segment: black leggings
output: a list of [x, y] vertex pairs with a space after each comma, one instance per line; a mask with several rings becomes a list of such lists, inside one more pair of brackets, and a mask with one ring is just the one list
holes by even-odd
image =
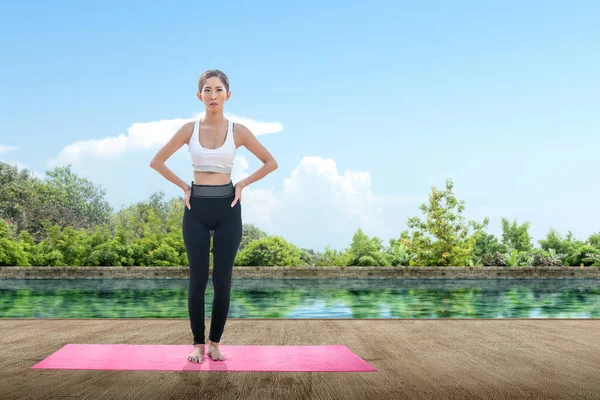
[[[209, 270], [209, 251], [213, 253], [213, 270], [212, 279], [214, 291], [209, 339], [214, 342], [219, 342], [221, 338], [229, 311], [230, 299], [230, 292], [233, 264], [241, 242], [242, 234], [241, 204], [239, 200], [233, 208], [231, 204], [235, 196], [233, 182], [226, 185], [196, 185], [192, 183], [192, 195], [190, 199], [191, 210], [185, 204], [182, 229], [190, 271], [188, 299], [188, 309], [193, 340], [193, 344], [205, 344], [205, 292], [208, 280]], [[214, 231], [213, 238], [213, 249], [210, 250], [210, 243], [211, 231]]]

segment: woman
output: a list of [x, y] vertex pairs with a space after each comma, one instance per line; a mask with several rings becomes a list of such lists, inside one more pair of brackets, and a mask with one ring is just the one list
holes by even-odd
[[[197, 98], [206, 106], [205, 118], [184, 124], [156, 154], [149, 165], [184, 191], [183, 235], [190, 271], [188, 306], [194, 349], [188, 357], [189, 361], [202, 364], [205, 350], [205, 290], [207, 285], [209, 268], [210, 231], [213, 231], [213, 257], [214, 263], [212, 279], [214, 291], [208, 349], [208, 355], [215, 361], [225, 359], [218, 348], [229, 310], [232, 269], [242, 236], [241, 201], [243, 188], [261, 179], [278, 168], [277, 161], [244, 125], [227, 120], [224, 115], [224, 105], [231, 95], [227, 76], [219, 70], [208, 70], [199, 78]], [[263, 166], [253, 174], [233, 185], [231, 175], [235, 153], [239, 146], [244, 146], [263, 162]], [[184, 144], [188, 144], [194, 177], [191, 186], [176, 176], [165, 164], [166, 160]]]

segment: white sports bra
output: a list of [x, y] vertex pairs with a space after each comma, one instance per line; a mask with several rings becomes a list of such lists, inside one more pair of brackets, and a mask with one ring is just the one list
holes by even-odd
[[214, 149], [207, 149], [201, 146], [199, 139], [199, 119], [194, 122], [194, 129], [189, 144], [189, 149], [193, 170], [201, 172], [210, 172], [231, 173], [236, 150], [233, 134], [233, 122], [229, 119], [225, 142], [221, 147]]

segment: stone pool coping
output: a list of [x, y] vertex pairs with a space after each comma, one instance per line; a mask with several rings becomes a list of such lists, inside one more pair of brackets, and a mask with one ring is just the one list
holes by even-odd
[[[414, 279], [500, 279], [549, 278], [553, 279], [584, 278], [600, 278], [600, 268], [596, 267], [414, 267], [399, 266], [395, 267], [283, 267], [251, 267], [233, 267], [233, 278], [243, 279], [260, 278], [288, 279], [301, 278], [335, 278], [374, 279], [391, 278]], [[174, 279], [189, 278], [189, 266], [162, 267], [36, 267], [7, 266], [0, 268], [0, 279], [125, 279], [129, 278], [140, 279]], [[209, 274], [213, 273], [210, 267]]]

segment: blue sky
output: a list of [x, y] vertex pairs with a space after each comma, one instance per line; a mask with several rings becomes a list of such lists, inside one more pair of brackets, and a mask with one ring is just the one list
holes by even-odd
[[[41, 175], [53, 166], [72, 163], [74, 171], [102, 186], [114, 209], [147, 199], [152, 193], [163, 189], [167, 197], [180, 196], [181, 191], [148, 166], [149, 160], [183, 122], [199, 116], [205, 110], [196, 97], [198, 76], [207, 69], [220, 68], [230, 77], [232, 96], [226, 107], [227, 117], [246, 123], [278, 161], [279, 169], [243, 191], [243, 219], [272, 234], [279, 234], [300, 246], [322, 251], [327, 245], [340, 249], [348, 246], [357, 227], [387, 241], [407, 228], [406, 218], [422, 215], [417, 206], [426, 201], [433, 185], [443, 189], [446, 177], [454, 180], [456, 197], [466, 202], [465, 217], [480, 221], [490, 216], [489, 232], [500, 235], [500, 218], [533, 223], [530, 232], [537, 242], [553, 227], [564, 235], [569, 229], [581, 240], [600, 230], [598, 154], [600, 147], [600, 23], [600, 2], [517, 1], [327, 2], [172, 2], [168, 5], [148, 2], [68, 2], [4, 2], [0, 7], [0, 159], [30, 169]], [[260, 162], [246, 149], [238, 150], [234, 182], [260, 168]], [[186, 145], [166, 163], [185, 181], [193, 178]]]

